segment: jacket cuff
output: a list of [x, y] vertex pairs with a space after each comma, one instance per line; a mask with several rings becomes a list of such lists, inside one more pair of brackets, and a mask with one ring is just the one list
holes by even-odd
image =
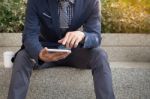
[[35, 55], [33, 57], [38, 65], [39, 64], [41, 63], [41, 62], [39, 58], [40, 51], [44, 48], [40, 47], [35, 51]]
[[[34, 48], [34, 50], [32, 49], [28, 50], [30, 49], [25, 48], [29, 54], [30, 56], [36, 64], [39, 64], [39, 55], [40, 51], [44, 48], [42, 46]], [[32, 50], [32, 51], [31, 52], [31, 50]]]
[[100, 46], [101, 40], [102, 39], [95, 34], [93, 33], [84, 32], [85, 34], [85, 38], [83, 46], [83, 48], [95, 48], [99, 46]]

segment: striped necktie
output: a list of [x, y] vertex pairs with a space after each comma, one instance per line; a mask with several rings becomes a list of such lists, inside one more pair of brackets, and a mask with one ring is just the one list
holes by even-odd
[[60, 18], [59, 16], [60, 20], [59, 18], [60, 22], [60, 28], [63, 29], [68, 29], [69, 27], [69, 17], [67, 13], [67, 7], [69, 6], [69, 2], [68, 2], [64, 0], [62, 1], [60, 1], [61, 6], [60, 13]]

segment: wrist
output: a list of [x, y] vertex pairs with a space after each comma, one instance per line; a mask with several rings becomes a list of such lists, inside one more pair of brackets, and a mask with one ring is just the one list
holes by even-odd
[[81, 33], [83, 33], [83, 37], [80, 43], [83, 44], [84, 44], [86, 36], [84, 32]]

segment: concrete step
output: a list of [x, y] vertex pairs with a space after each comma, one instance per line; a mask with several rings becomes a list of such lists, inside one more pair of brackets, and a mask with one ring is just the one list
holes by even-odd
[[[150, 34], [130, 34], [126, 33], [128, 34], [124, 33], [104, 33], [106, 34], [102, 34], [102, 46], [121, 46], [119, 47], [126, 46], [141, 46], [141, 47], [145, 46], [150, 47]], [[0, 33], [0, 47], [11, 47], [20, 46], [21, 44], [22, 33]]]
[[[91, 72], [90, 70], [81, 70], [73, 68], [64, 67], [60, 67], [58, 68], [53, 68], [33, 71], [33, 74], [31, 78], [30, 88], [27, 97], [27, 99], [95, 99], [95, 96], [93, 86], [93, 82]], [[116, 99], [149, 99], [150, 97], [150, 63], [142, 62], [111, 62], [110, 64], [112, 69], [113, 79], [114, 88], [116, 96]], [[10, 78], [11, 73], [11, 69], [5, 69], [1, 67], [0, 70], [0, 99], [6, 99]]]
[[[150, 60], [150, 47], [102, 47], [108, 54], [110, 62], [111, 61], [125, 61], [129, 62], [130, 60], [130, 62], [135, 61], [145, 62], [149, 62]], [[4, 60], [3, 59], [3, 52], [8, 51], [12, 51], [16, 52], [19, 48], [20, 47], [0, 47], [0, 61]]]
[[21, 41], [22, 35], [21, 37], [22, 33], [0, 33], [0, 47], [14, 47], [22, 45], [21, 44], [21, 43], [22, 39]]
[[[102, 48], [105, 49], [109, 56], [110, 61], [130, 61], [130, 62], [134, 61], [138, 61], [142, 62], [142, 61], [146, 62], [150, 62], [150, 35], [148, 34], [102, 34]], [[10, 50], [15, 51], [20, 48], [18, 47], [21, 46], [21, 33], [1, 33], [0, 36], [0, 61], [2, 61], [2, 53], [5, 51]]]
[[11, 51], [15, 52], [20, 48], [18, 47], [0, 47], [0, 62], [3, 62], [3, 53], [6, 51]]

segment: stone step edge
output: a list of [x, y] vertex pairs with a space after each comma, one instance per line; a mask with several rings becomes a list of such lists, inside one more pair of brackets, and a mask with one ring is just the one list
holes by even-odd
[[[102, 34], [102, 45], [105, 46], [123, 46], [121, 45], [128, 46], [150, 46], [150, 34], [130, 34], [124, 33], [126, 34], [120, 33], [104, 33], [106, 34]], [[21, 44], [21, 40], [22, 42], [21, 37], [22, 37], [21, 35], [23, 34], [19, 33], [1, 33], [0, 36], [0, 46], [20, 46]], [[111, 39], [113, 38], [113, 40], [109, 40]]]
[[[140, 69], [145, 68], [146, 68], [150, 69], [150, 62], [110, 62], [110, 67], [113, 68], [124, 68], [128, 69], [132, 68], [130, 69], [134, 68], [132, 69], [137, 68], [142, 68]], [[3, 62], [0, 62], [0, 69], [4, 69], [4, 67]], [[67, 67], [66, 66], [66, 68], [67, 68]]]

